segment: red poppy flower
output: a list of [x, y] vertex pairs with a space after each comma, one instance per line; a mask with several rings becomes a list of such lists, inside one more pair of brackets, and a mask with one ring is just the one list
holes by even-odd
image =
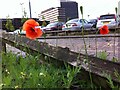
[[106, 25], [104, 25], [104, 26], [100, 28], [100, 34], [108, 34], [109, 32], [108, 26]]
[[27, 31], [26, 32], [26, 37], [32, 39], [38, 38], [39, 37], [43, 35], [41, 34], [43, 34], [41, 29], [39, 28], [35, 28], [40, 25], [39, 24], [39, 23], [34, 20], [34, 19], [30, 19], [26, 21], [23, 25], [23, 30]]

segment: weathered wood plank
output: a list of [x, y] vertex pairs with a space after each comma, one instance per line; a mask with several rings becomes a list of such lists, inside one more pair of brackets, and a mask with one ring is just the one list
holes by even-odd
[[[67, 48], [58, 47], [50, 46], [49, 44], [42, 42], [40, 42], [36, 40], [31, 40], [27, 38], [24, 36], [16, 35], [5, 33], [2, 34], [2, 39], [4, 43], [7, 43], [11, 45], [20, 49], [21, 50], [26, 51], [32, 54], [35, 52], [37, 52], [48, 56], [52, 58], [55, 58], [56, 60], [69, 63], [70, 65], [77, 66], [82, 66], [83, 71], [88, 73], [89, 71], [94, 78], [94, 76], [99, 76], [97, 77], [102, 78], [104, 83], [106, 82], [107, 83], [105, 74], [106, 75], [111, 75], [111, 77], [114, 83], [115, 83], [119, 85], [120, 85], [120, 80], [115, 75], [116, 70], [117, 72], [120, 76], [120, 63], [110, 62], [112, 61], [107, 60], [103, 60], [95, 57], [89, 56], [88, 57], [85, 55], [80, 53], [76, 53], [71, 51]], [[93, 78], [93, 82], [94, 81], [99, 84], [104, 84], [99, 81], [97, 81]], [[105, 87], [108, 85], [102, 85], [101, 86]]]

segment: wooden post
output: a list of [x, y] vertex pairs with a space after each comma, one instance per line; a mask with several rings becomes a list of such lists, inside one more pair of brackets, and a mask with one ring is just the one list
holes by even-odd
[[2, 51], [6, 53], [6, 42], [5, 44], [2, 40]]

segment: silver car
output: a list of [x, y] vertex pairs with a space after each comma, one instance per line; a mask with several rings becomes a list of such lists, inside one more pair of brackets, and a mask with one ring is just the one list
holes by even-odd
[[97, 26], [96, 26], [98, 29], [104, 25], [107, 25], [109, 29], [113, 29], [119, 25], [119, 17], [114, 14], [107, 14], [105, 15], [101, 15], [99, 19], [98, 18]]
[[46, 27], [40, 28], [44, 31], [49, 31], [52, 30], [50, 31], [55, 30], [62, 30], [62, 25], [63, 27], [64, 22], [56, 22], [48, 24]]
[[65, 30], [68, 31], [66, 30], [71, 31], [79, 31], [77, 30], [81, 31], [83, 26], [84, 29], [89, 29], [93, 28], [93, 24], [89, 23], [86, 19], [72, 19], [68, 21], [63, 25], [62, 30], [65, 31]]

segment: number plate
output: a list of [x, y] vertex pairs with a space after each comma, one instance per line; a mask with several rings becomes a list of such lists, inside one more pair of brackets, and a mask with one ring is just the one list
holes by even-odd
[[109, 21], [107, 21], [102, 23], [105, 25], [109, 24]]

